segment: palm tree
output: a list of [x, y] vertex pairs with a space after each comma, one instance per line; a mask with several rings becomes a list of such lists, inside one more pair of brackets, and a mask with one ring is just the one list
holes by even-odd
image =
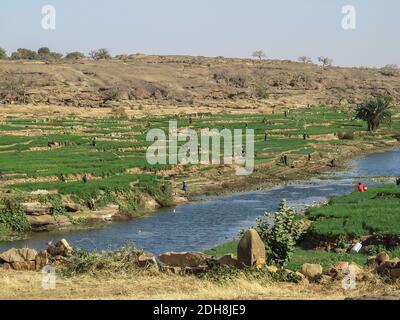
[[386, 123], [390, 123], [392, 115], [391, 108], [391, 103], [392, 99], [388, 96], [381, 96], [367, 100], [359, 105], [356, 110], [356, 119], [360, 119], [366, 121], [368, 124], [368, 131], [375, 131], [379, 129], [380, 125]]

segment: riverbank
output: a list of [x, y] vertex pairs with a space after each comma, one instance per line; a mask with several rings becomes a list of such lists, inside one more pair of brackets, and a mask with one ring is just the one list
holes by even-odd
[[[146, 146], [145, 133], [151, 128], [165, 128], [168, 124], [169, 117], [132, 119], [101, 118], [94, 121], [74, 117], [56, 120], [39, 119], [35, 121], [19, 119], [7, 120], [2, 129], [3, 137], [0, 141], [0, 151], [8, 155], [0, 160], [0, 167], [4, 169], [0, 183], [0, 193], [3, 200], [11, 197], [21, 203], [26, 202], [39, 210], [27, 210], [32, 230], [45, 231], [48, 226], [61, 230], [86, 228], [88, 220], [104, 224], [127, 217], [139, 217], [165, 207], [196, 200], [203, 195], [221, 195], [262, 189], [308, 179], [328, 172], [345, 168], [345, 161], [353, 157], [398, 146], [397, 133], [398, 118], [394, 117], [394, 129], [384, 129], [374, 134], [367, 133], [362, 122], [351, 120], [350, 114], [344, 111], [338, 112], [326, 107], [314, 107], [305, 110], [289, 112], [289, 116], [282, 114], [269, 114], [262, 117], [256, 114], [237, 115], [233, 114], [214, 115], [210, 114], [178, 115], [182, 128], [200, 129], [206, 127], [236, 129], [244, 127], [254, 128], [256, 134], [255, 153], [256, 171], [249, 177], [236, 177], [234, 165], [208, 166], [193, 165], [185, 166], [151, 166], [146, 162], [145, 155]], [[86, 172], [90, 172], [90, 183], [83, 184], [80, 177]], [[289, 165], [284, 165], [278, 161], [283, 154], [288, 155]], [[188, 194], [182, 194], [181, 185], [183, 180], [187, 180]], [[53, 201], [57, 197], [57, 203], [51, 207], [43, 205], [42, 201]], [[67, 183], [60, 183], [58, 175], [61, 171]], [[335, 166], [329, 166], [334, 158]], [[98, 137], [93, 145], [93, 136]], [[266, 128], [269, 136], [264, 137]], [[44, 159], [50, 165], [44, 166]]]
[[[219, 196], [237, 193], [257, 191], [269, 188], [282, 186], [291, 183], [298, 183], [312, 179], [324, 177], [328, 177], [332, 173], [344, 171], [349, 168], [349, 162], [373, 154], [394, 150], [400, 146], [400, 142], [395, 139], [390, 141], [384, 141], [365, 143], [359, 140], [359, 144], [355, 144], [342, 149], [335, 157], [336, 163], [334, 167], [330, 165], [329, 157], [314, 161], [309, 162], [305, 161], [298, 162], [297, 166], [272, 174], [268, 169], [258, 168], [255, 174], [249, 177], [244, 178], [239, 176], [233, 177], [225, 176], [221, 176], [219, 183], [211, 183], [211, 185], [203, 184], [197, 185], [195, 189], [188, 194], [188, 201], [195, 201], [202, 196]], [[381, 179], [386, 177], [377, 177]]]
[[[309, 227], [307, 231], [302, 237], [297, 246], [292, 258], [287, 267], [298, 272], [304, 263], [316, 263], [322, 265], [324, 269], [336, 263], [343, 261], [364, 265], [370, 256], [385, 250], [392, 259], [400, 255], [400, 230], [398, 223], [400, 196], [400, 189], [393, 184], [369, 188], [364, 194], [356, 191], [351, 194], [337, 197], [332, 197], [327, 204], [307, 209], [299, 218], [306, 220]], [[227, 254], [236, 254], [236, 250], [239, 240], [235, 239], [224, 243], [212, 249], [206, 250], [205, 253], [219, 258]], [[351, 252], [352, 247], [358, 242], [363, 246], [359, 252]]]

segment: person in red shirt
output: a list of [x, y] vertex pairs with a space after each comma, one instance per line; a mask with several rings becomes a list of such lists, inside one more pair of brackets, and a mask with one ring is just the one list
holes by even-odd
[[364, 184], [360, 182], [361, 183], [359, 183], [357, 188], [359, 192], [364, 193], [366, 190], [366, 188]]

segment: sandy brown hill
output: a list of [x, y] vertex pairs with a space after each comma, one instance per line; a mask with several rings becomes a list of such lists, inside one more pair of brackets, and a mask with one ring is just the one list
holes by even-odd
[[139, 107], [143, 104], [187, 106], [229, 107], [231, 108], [295, 106], [313, 104], [344, 105], [356, 104], [371, 95], [390, 94], [397, 103], [400, 99], [400, 73], [396, 70], [357, 68], [321, 67], [311, 64], [304, 64], [288, 61], [258, 61], [247, 59], [235, 59], [177, 56], [156, 56], [132, 55], [118, 57], [108, 61], [54, 62], [0, 61], [0, 104], [37, 104], [62, 105], [82, 107], [109, 107], [115, 105]]

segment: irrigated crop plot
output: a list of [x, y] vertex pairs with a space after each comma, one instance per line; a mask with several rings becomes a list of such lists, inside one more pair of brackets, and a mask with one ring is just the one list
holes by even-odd
[[[29, 207], [38, 203], [51, 203], [48, 219], [32, 217], [31, 225], [37, 224], [40, 229], [53, 218], [54, 212], [65, 215], [65, 203], [79, 205], [78, 212], [105, 210], [111, 206], [117, 206], [119, 213], [124, 212], [134, 216], [145, 207], [153, 209], [174, 204], [181, 194], [180, 188], [183, 180], [187, 181], [191, 195], [218, 189], [230, 189], [229, 185], [246, 185], [234, 175], [237, 164], [223, 164], [224, 143], [221, 143], [221, 165], [203, 164], [176, 165], [166, 164], [149, 164], [146, 158], [146, 151], [153, 142], [145, 141], [150, 129], [162, 129], [168, 136], [169, 120], [177, 121], [179, 131], [189, 127], [200, 134], [201, 129], [243, 129], [253, 129], [255, 134], [255, 171], [246, 183], [249, 187], [269, 179], [280, 179], [291, 174], [295, 177], [327, 166], [331, 159], [342, 159], [350, 152], [367, 141], [375, 143], [388, 138], [388, 131], [393, 137], [393, 131], [383, 129], [378, 133], [366, 134], [364, 123], [354, 120], [352, 114], [326, 107], [313, 108], [269, 114], [199, 114], [133, 118], [89, 118], [68, 117], [56, 119], [35, 119], [7, 118], [0, 124], [0, 162], [2, 202], [6, 211], [10, 204], [4, 199], [13, 199]], [[92, 214], [73, 215], [68, 214], [71, 223], [78, 223]], [[392, 127], [398, 128], [399, 124], [395, 116]], [[82, 179], [85, 174], [90, 180], [85, 184]], [[282, 156], [286, 156], [286, 162], [282, 163]], [[177, 143], [179, 147], [183, 146], [184, 142]]]

